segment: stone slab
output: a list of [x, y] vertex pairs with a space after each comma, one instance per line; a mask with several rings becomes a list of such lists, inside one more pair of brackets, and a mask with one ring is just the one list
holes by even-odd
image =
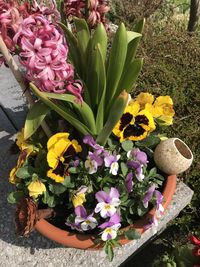
[[27, 108], [26, 107], [26, 101], [20, 88], [14, 77], [9, 69], [4, 66], [1, 66], [0, 71], [0, 105], [11, 121], [15, 128], [19, 130], [23, 127], [26, 115]]
[[184, 183], [180, 182], [178, 186], [172, 202], [169, 208], [160, 221], [157, 229], [149, 229], [143, 234], [141, 239], [132, 242], [118, 249], [115, 249], [115, 257], [112, 263], [109, 263], [104, 252], [102, 251], [97, 252], [89, 251], [84, 251], [71, 248], [65, 248], [41, 236], [35, 232], [31, 234], [29, 238], [18, 238], [14, 232], [14, 224], [13, 220], [14, 214], [14, 207], [7, 203], [6, 196], [11, 191], [11, 186], [8, 184], [7, 179], [9, 171], [14, 164], [16, 160], [15, 156], [10, 156], [7, 152], [3, 152], [0, 157], [0, 196], [1, 194], [0, 201], [1, 212], [0, 221], [0, 266], [11, 265], [18, 267], [35, 267], [33, 266], [42, 267], [62, 267], [72, 267], [85, 266], [96, 267], [100, 266], [113, 267], [119, 266], [140, 247], [150, 239], [154, 237], [156, 233], [161, 231], [165, 228], [167, 223], [177, 216], [182, 209], [191, 201], [192, 192]]

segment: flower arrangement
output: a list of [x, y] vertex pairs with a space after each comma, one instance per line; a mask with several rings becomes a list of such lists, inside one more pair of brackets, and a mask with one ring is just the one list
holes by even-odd
[[[16, 225], [19, 235], [28, 235], [40, 218], [48, 218], [52, 223], [73, 232], [97, 234], [97, 242], [103, 243], [110, 260], [113, 258], [113, 247], [119, 245], [119, 236], [124, 235], [129, 239], [140, 238], [139, 233], [132, 228], [124, 232], [123, 227], [133, 224], [135, 220], [147, 213], [154, 206], [156, 211], [147, 225], [146, 229], [157, 224], [157, 220], [163, 213], [163, 197], [161, 191], [165, 177], [156, 168], [153, 159], [154, 149], [163, 137], [160, 129], [173, 123], [174, 112], [172, 99], [168, 96], [155, 96], [144, 92], [132, 98], [130, 94], [142, 67], [143, 59], [135, 57], [143, 27], [145, 21], [139, 21], [133, 31], [127, 31], [123, 23], [113, 33], [112, 25], [106, 17], [109, 10], [108, 2], [101, 0], [83, 1], [79, 0], [49, 1], [34, 1], [0, 0], [0, 48], [2, 55], [1, 62], [9, 65], [28, 99], [30, 106], [24, 128], [16, 137], [16, 144], [20, 153], [16, 166], [11, 170], [9, 180], [15, 187], [8, 197], [8, 202], [17, 204], [16, 215]], [[20, 72], [11, 55], [17, 55], [24, 71]]]

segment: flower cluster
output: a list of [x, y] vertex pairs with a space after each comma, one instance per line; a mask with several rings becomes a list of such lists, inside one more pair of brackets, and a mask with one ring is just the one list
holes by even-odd
[[162, 125], [171, 125], [173, 120], [174, 112], [173, 107], [173, 103], [172, 99], [168, 96], [158, 96], [154, 102], [154, 96], [148, 93], [140, 93], [136, 99], [130, 101], [123, 114], [119, 122], [118, 122], [112, 132], [119, 138], [120, 142], [128, 139], [135, 141], [141, 140], [147, 137], [150, 133], [156, 129], [156, 121]]
[[105, 15], [110, 9], [108, 5], [108, 1], [106, 0], [93, 0], [89, 1], [89, 3], [87, 13], [87, 15], [85, 11], [86, 5], [85, 1], [81, 0], [66, 0], [64, 1], [65, 7], [65, 12], [68, 18], [70, 19], [70, 17], [75, 16], [81, 18], [85, 18], [90, 26], [92, 27], [96, 26], [99, 22], [105, 23]]
[[[56, 27], [50, 22], [41, 15], [33, 15], [23, 20], [20, 30], [18, 31], [14, 38], [14, 42], [21, 48], [20, 57], [21, 63], [26, 67], [27, 71], [27, 78], [32, 81], [43, 91], [62, 93], [69, 89], [73, 94], [73, 83], [76, 84], [73, 78], [73, 69], [72, 65], [66, 62], [68, 53], [68, 47], [65, 43], [62, 35], [57, 27]], [[81, 88], [78, 88], [79, 92], [75, 89], [75, 94], [80, 101], [82, 99], [81, 94]], [[74, 88], [76, 88], [75, 84]]]
[[[119, 241], [120, 235], [126, 235], [121, 228], [134, 224], [136, 219], [147, 213], [151, 207], [155, 207], [155, 214], [147, 227], [157, 224], [157, 220], [164, 212], [162, 195], [159, 190], [165, 178], [157, 171], [153, 158], [154, 150], [161, 140], [159, 134], [160, 126], [172, 125], [174, 113], [172, 99], [168, 96], [155, 97], [148, 93], [141, 93], [131, 100], [130, 93], [142, 67], [143, 60], [135, 57], [143, 25], [141, 20], [137, 26], [138, 32], [128, 31], [122, 22], [110, 36], [105, 17], [109, 9], [108, 0], [96, 0], [32, 1], [0, 0], [0, 33], [9, 50], [18, 57], [24, 71], [21, 86], [33, 92], [27, 94], [35, 104], [30, 108], [24, 128], [17, 137], [16, 144], [20, 152], [17, 164], [10, 173], [9, 181], [15, 185], [16, 192], [12, 192], [8, 197], [9, 202], [18, 203], [24, 199], [24, 204], [17, 208], [17, 224], [21, 234], [26, 234], [32, 229], [41, 210], [49, 216], [60, 216], [58, 210], [62, 210], [61, 220], [66, 230], [91, 234], [96, 234], [101, 237], [99, 242], [105, 242], [105, 251], [110, 252]], [[0, 46], [2, 53], [6, 57], [10, 52]], [[129, 229], [129, 238], [135, 235], [134, 230]], [[23, 215], [23, 221], [18, 217]]]

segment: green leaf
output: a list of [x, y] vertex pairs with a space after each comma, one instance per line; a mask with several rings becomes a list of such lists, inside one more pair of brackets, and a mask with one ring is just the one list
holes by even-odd
[[153, 177], [157, 174], [157, 170], [156, 167], [155, 167], [151, 169], [148, 174], [148, 177]]
[[104, 247], [105, 253], [107, 254], [108, 258], [109, 261], [112, 262], [114, 255], [113, 248], [112, 244], [108, 241], [107, 241]]
[[115, 97], [117, 97], [120, 93], [122, 90], [126, 90], [126, 92], [130, 93], [139, 75], [142, 68], [143, 63], [143, 59], [141, 58], [139, 58], [134, 60], [124, 68], [124, 72], [119, 82], [118, 88], [117, 88]]
[[73, 183], [70, 176], [66, 176], [64, 181], [61, 183], [67, 188], [74, 188], [75, 185], [74, 182]]
[[91, 49], [89, 57], [88, 65], [87, 70], [87, 76], [86, 83], [91, 100], [92, 109], [95, 110], [99, 103], [105, 90], [106, 82], [105, 64], [104, 64], [101, 51], [99, 50], [101, 49], [99, 43], [92, 48]]
[[10, 204], [14, 204], [20, 201], [21, 198], [25, 196], [24, 195], [23, 191], [15, 191], [17, 192], [13, 192], [8, 195], [7, 200]]
[[70, 167], [68, 170], [68, 172], [72, 174], [76, 174], [80, 172], [78, 169], [79, 168], [74, 167]]
[[123, 70], [126, 57], [127, 49], [127, 34], [126, 29], [123, 23], [121, 23], [117, 30], [117, 31], [114, 37], [113, 42], [110, 53], [109, 58], [107, 72], [107, 79], [106, 100], [106, 104], [107, 104], [111, 101], [113, 96], [115, 95]]
[[136, 54], [137, 48], [141, 39], [142, 35], [140, 34], [143, 32], [144, 24], [144, 19], [143, 19], [136, 24], [138, 25], [135, 25], [134, 29], [134, 33], [137, 34], [141, 35], [140, 36], [136, 36], [135, 34], [135, 39], [134, 37], [128, 44], [127, 53], [126, 57], [125, 66], [127, 66], [128, 68], [129, 63], [134, 60]]
[[127, 42], [129, 43], [136, 38], [141, 37], [142, 37], [141, 33], [136, 32], [132, 31], [127, 31]]
[[127, 165], [123, 162], [122, 161], [120, 165], [122, 173], [124, 177], [127, 175], [128, 169]]
[[62, 107], [61, 107], [57, 104], [55, 104], [47, 98], [44, 94], [45, 93], [40, 92], [39, 90], [34, 84], [30, 83], [30, 87], [33, 92], [48, 106], [56, 112], [66, 120], [73, 126], [81, 133], [84, 135], [91, 134], [92, 134], [91, 132], [85, 125], [75, 118], [69, 113], [67, 111], [65, 112]]
[[107, 51], [107, 35], [104, 25], [101, 23], [99, 23], [95, 31], [94, 32], [94, 33], [91, 40], [91, 46], [94, 50], [94, 48], [98, 43], [100, 47], [100, 49], [102, 53], [103, 62], [105, 63], [106, 59]]
[[143, 147], [153, 148], [157, 146], [160, 142], [161, 141], [159, 137], [156, 135], [152, 134], [151, 133], [148, 137], [141, 141], [137, 142], [138, 144], [139, 142], [140, 147], [145, 146]]
[[140, 217], [144, 215], [147, 211], [147, 208], [144, 207], [143, 204], [139, 204], [137, 208], [137, 212]]
[[34, 134], [41, 124], [46, 115], [49, 113], [50, 109], [50, 108], [41, 101], [39, 101], [33, 105], [29, 110], [26, 118], [24, 130], [24, 138], [27, 139], [33, 135]]
[[88, 43], [89, 43], [90, 35], [89, 29], [87, 24], [85, 20], [75, 17], [74, 16], [73, 20], [76, 27], [76, 32], [78, 43], [78, 47], [80, 54], [80, 59], [82, 63], [82, 67], [81, 72], [82, 73], [81, 78], [84, 80], [85, 75], [87, 68], [86, 64], [87, 60], [87, 54], [86, 54]]
[[64, 94], [46, 93], [42, 93], [49, 98], [56, 99], [67, 102], [72, 103], [73, 106], [78, 113], [82, 118], [83, 121], [91, 131], [91, 132], [95, 134], [96, 133], [96, 129], [94, 115], [90, 107], [83, 101], [83, 103], [81, 104], [76, 103], [76, 97], [72, 95], [68, 94]]
[[64, 32], [67, 43], [69, 47], [69, 56], [72, 62], [75, 67], [76, 71], [78, 72], [79, 76], [81, 76], [82, 62], [80, 62], [80, 52], [78, 48], [78, 41], [76, 37], [74, 35], [67, 27], [65, 24], [59, 22], [58, 24], [60, 25]]
[[42, 203], [49, 205], [47, 206], [52, 208], [56, 206], [56, 203], [55, 198], [52, 194], [51, 196], [48, 191], [45, 191], [43, 195], [42, 201], [44, 202]]
[[33, 173], [34, 173], [34, 169], [30, 166], [25, 166], [20, 168], [19, 168], [16, 173], [16, 176], [21, 179], [26, 179], [32, 177]]
[[137, 230], [133, 229], [129, 229], [129, 230], [125, 232], [125, 237], [129, 240], [140, 239], [141, 237], [141, 235]]
[[101, 145], [105, 145], [106, 142], [112, 132], [113, 129], [117, 123], [120, 119], [127, 105], [128, 99], [128, 95], [125, 91], [120, 94], [120, 95], [115, 101], [111, 108], [109, 113], [108, 118], [103, 128], [97, 137], [97, 143], [99, 143]]
[[49, 189], [53, 194], [58, 195], [59, 195], [65, 192], [66, 191], [66, 187], [60, 183], [56, 183], [58, 184], [51, 184], [49, 185]]
[[123, 142], [122, 141], [121, 145], [124, 150], [124, 151], [128, 152], [128, 151], [132, 150], [133, 146], [133, 142], [130, 140], [128, 140]]

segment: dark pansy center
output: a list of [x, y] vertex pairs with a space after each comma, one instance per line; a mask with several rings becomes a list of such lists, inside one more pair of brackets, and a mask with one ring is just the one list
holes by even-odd
[[63, 165], [63, 164], [60, 160], [56, 168], [55, 169], [54, 171], [53, 169], [53, 173], [55, 173], [57, 175], [63, 176], [64, 175], [65, 167], [67, 166]]
[[74, 145], [70, 145], [66, 151], [65, 152], [63, 156], [65, 160], [64, 159], [64, 163], [69, 163], [72, 158], [76, 155], [76, 152], [73, 146]]
[[135, 118], [135, 124], [142, 124], [149, 125], [149, 121], [147, 117], [144, 115], [137, 115]]
[[120, 120], [120, 125], [119, 130], [122, 131], [125, 127], [127, 125], [130, 123], [133, 117], [134, 116], [129, 113], [124, 113], [126, 114], [123, 114]]
[[123, 134], [124, 138], [127, 138], [131, 136], [135, 136], [137, 137], [143, 135], [145, 131], [145, 129], [141, 128], [143, 127], [137, 124], [133, 124], [135, 125], [128, 125], [124, 131]]

